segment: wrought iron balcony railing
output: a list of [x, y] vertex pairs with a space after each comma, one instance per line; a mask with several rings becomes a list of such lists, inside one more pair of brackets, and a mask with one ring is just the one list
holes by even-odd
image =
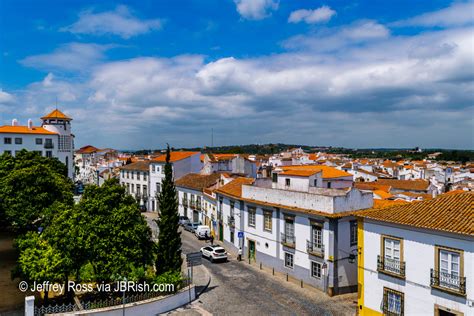
[[235, 228], [235, 218], [232, 216], [228, 216], [228, 224], [231, 228]]
[[324, 245], [321, 243], [315, 243], [308, 240], [307, 241], [307, 252], [313, 255], [321, 257], [324, 257]]
[[45, 149], [53, 149], [54, 148], [54, 144], [52, 143], [45, 143], [44, 146]]
[[195, 208], [197, 210], [201, 210], [202, 208], [201, 202], [199, 199], [196, 203]]
[[186, 199], [182, 199], [182, 203], [183, 207], [188, 207], [188, 200]]
[[431, 286], [440, 290], [444, 290], [453, 293], [458, 294], [463, 296], [466, 295], [466, 277], [462, 277], [455, 275], [431, 269]]
[[281, 234], [281, 243], [285, 246], [293, 248], [295, 248], [295, 238], [294, 234], [282, 233]]
[[194, 209], [196, 208], [196, 204], [195, 200], [191, 200], [189, 204], [190, 207]]
[[404, 278], [405, 276], [405, 263], [406, 262], [395, 259], [386, 258], [382, 256], [378, 255], [377, 258], [377, 269], [379, 272], [386, 273], [396, 276]]

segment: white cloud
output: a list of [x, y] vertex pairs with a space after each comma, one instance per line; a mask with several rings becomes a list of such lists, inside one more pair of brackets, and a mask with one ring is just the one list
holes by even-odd
[[26, 57], [26, 58], [20, 61], [25, 66], [48, 70], [55, 70], [84, 71], [96, 64], [104, 58], [104, 52], [112, 46], [108, 45], [102, 45], [87, 43], [74, 43], [76, 42], [63, 45], [49, 54], [43, 54]]
[[444, 27], [471, 25], [474, 23], [474, 1], [468, 1], [466, 2], [455, 2], [449, 7], [440, 10], [419, 15], [412, 18], [393, 23], [393, 26], [405, 26]]
[[343, 47], [376, 41], [390, 37], [390, 32], [384, 25], [372, 20], [361, 20], [348, 25], [336, 28], [322, 29], [318, 30], [315, 33], [307, 35], [297, 35], [283, 42], [283, 46], [289, 49], [305, 50], [309, 49], [314, 51], [323, 52], [337, 51]]
[[298, 23], [303, 21], [309, 24], [321, 23], [329, 21], [337, 12], [333, 10], [327, 6], [323, 6], [319, 8], [312, 10], [302, 9], [294, 11], [291, 13], [288, 19], [288, 22], [293, 23]]
[[237, 10], [242, 17], [246, 19], [253, 20], [259, 20], [269, 16], [271, 11], [277, 10], [279, 5], [279, 0], [234, 0]]
[[0, 90], [0, 104], [4, 104], [13, 102], [15, 98], [14, 97], [13, 95], [6, 92], [1, 89]]
[[120, 4], [115, 10], [111, 11], [96, 13], [89, 11], [85, 11], [79, 14], [79, 20], [71, 25], [61, 30], [79, 34], [88, 34], [97, 35], [112, 34], [120, 36], [126, 39], [141, 34], [147, 33], [151, 31], [161, 29], [163, 23], [161, 19], [141, 20], [134, 16], [126, 6]]

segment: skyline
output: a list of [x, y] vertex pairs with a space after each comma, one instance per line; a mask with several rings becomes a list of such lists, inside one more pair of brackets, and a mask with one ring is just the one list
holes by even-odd
[[362, 1], [349, 6], [342, 1], [304, 1], [246, 0], [212, 1], [156, 2], [106, 1], [98, 5], [90, 1], [63, 3], [59, 1], [0, 1], [0, 35], [0, 125], [7, 125], [16, 117], [24, 126], [30, 117], [39, 125], [39, 118], [57, 106], [72, 117], [76, 148], [86, 145], [127, 149], [162, 148], [168, 143], [177, 148], [209, 146], [213, 127], [215, 146], [258, 143], [292, 143], [354, 148], [433, 148], [474, 149], [473, 131], [474, 55], [474, 1], [433, 1], [413, 4], [408, 1], [378, 4]]

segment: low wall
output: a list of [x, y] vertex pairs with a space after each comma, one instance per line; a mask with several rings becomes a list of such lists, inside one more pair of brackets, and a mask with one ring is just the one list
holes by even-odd
[[[191, 301], [195, 299], [195, 287], [192, 285], [190, 291], [189, 287], [185, 288], [173, 295], [158, 297], [133, 303], [125, 304], [125, 315], [144, 316], [155, 315], [173, 310], [190, 302], [189, 290], [191, 293]], [[110, 307], [90, 310], [77, 311], [68, 313], [48, 314], [46, 315], [63, 316], [81, 315], [94, 316], [122, 316], [124, 307], [123, 305], [119, 305]]]

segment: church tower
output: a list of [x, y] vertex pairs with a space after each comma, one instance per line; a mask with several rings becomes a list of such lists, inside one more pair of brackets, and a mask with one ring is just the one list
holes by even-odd
[[72, 179], [74, 179], [74, 136], [71, 130], [71, 123], [72, 119], [57, 109], [45, 116], [41, 117], [42, 121], [42, 127], [47, 130], [58, 134], [58, 147], [56, 150], [58, 159], [66, 165], [68, 170], [68, 176]]

